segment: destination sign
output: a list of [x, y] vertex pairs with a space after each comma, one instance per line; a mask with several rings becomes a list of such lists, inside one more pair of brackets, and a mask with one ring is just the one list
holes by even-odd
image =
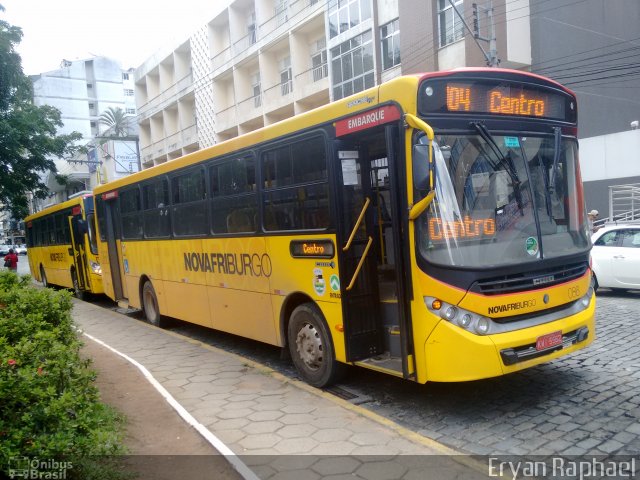
[[462, 220], [445, 221], [439, 218], [435, 217], [429, 219], [429, 238], [433, 241], [441, 241], [445, 239], [469, 240], [492, 237], [496, 234], [496, 224], [494, 218], [472, 218], [466, 215]]
[[424, 82], [421, 86], [419, 96], [419, 104], [421, 113], [471, 114], [487, 114], [563, 120], [575, 123], [577, 109], [575, 101], [568, 93], [556, 89], [510, 81], [493, 80], [449, 80], [437, 79]]
[[297, 258], [333, 258], [335, 254], [335, 250], [333, 242], [330, 240], [295, 240], [290, 242], [290, 252], [292, 257]]

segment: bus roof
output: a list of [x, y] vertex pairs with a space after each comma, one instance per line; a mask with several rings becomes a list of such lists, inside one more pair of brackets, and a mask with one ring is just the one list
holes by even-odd
[[85, 193], [80, 196], [75, 197], [64, 202], [54, 205], [48, 207], [40, 211], [30, 215], [25, 218], [24, 221], [25, 222], [31, 221], [40, 217], [78, 205], [83, 205], [83, 199], [93, 196], [91, 194]]
[[417, 99], [416, 91], [419, 76], [412, 75], [398, 77], [383, 84], [281, 121], [178, 158], [117, 180], [96, 187], [93, 193], [103, 193], [134, 182], [140, 181], [215, 157], [279, 137], [355, 114], [370, 109], [379, 104], [394, 101], [402, 105], [405, 112], [415, 112]]
[[524, 75], [553, 84], [573, 95], [573, 93], [558, 83], [541, 76], [522, 71], [499, 68], [476, 68], [470, 67], [434, 72], [400, 76], [379, 85], [342, 99], [239, 136], [136, 173], [95, 187], [94, 193], [100, 194], [165, 173], [254, 145], [282, 136], [346, 117], [368, 110], [378, 105], [392, 102], [400, 105], [403, 113], [415, 113], [417, 109], [417, 86], [425, 78], [452, 75], [463, 72], [495, 73]]

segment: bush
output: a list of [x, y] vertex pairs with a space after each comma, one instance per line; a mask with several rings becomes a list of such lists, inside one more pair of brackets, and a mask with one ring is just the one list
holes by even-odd
[[19, 277], [12, 272], [0, 272], [0, 464], [5, 472], [10, 460], [22, 457], [45, 459], [66, 459], [73, 462], [73, 468], [67, 471], [67, 478], [88, 478], [96, 457], [123, 453], [121, 428], [123, 419], [113, 410], [100, 402], [97, 389], [93, 384], [95, 373], [89, 369], [89, 361], [80, 359], [79, 350], [81, 345], [75, 334], [70, 313], [72, 305], [70, 292], [32, 288], [30, 277]]

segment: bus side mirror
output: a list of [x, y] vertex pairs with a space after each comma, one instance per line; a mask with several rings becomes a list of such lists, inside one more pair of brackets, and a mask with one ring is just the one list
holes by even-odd
[[427, 192], [434, 189], [435, 170], [435, 166], [432, 160], [433, 156], [432, 148], [428, 145], [422, 144], [413, 145], [413, 168], [414, 188], [419, 191], [423, 192]]
[[423, 198], [410, 207], [409, 212], [409, 220], [416, 220], [429, 206], [435, 196], [435, 164], [433, 161], [433, 151], [431, 140], [428, 145], [422, 144], [413, 145], [413, 169], [414, 187], [418, 192], [427, 193]]

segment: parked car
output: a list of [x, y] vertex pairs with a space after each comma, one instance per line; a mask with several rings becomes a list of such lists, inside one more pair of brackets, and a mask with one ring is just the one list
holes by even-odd
[[0, 245], [0, 256], [4, 256], [7, 255], [12, 247], [11, 245], [1, 244]]
[[15, 248], [15, 252], [19, 255], [26, 255], [27, 253], [27, 249], [26, 245], [20, 245]]
[[640, 224], [622, 224], [618, 225], [606, 225], [592, 235], [593, 248], [591, 253], [593, 272], [595, 279], [595, 287], [606, 287], [615, 290], [640, 289]]

